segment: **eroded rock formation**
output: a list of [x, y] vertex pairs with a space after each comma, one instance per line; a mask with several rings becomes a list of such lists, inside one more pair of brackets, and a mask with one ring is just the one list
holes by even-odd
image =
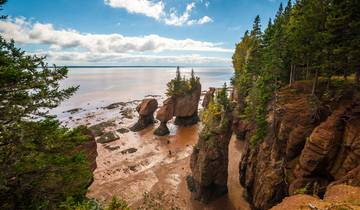
[[199, 136], [199, 140], [192, 153], [190, 165], [192, 173], [192, 176], [188, 178], [188, 186], [194, 199], [199, 200], [206, 203], [226, 193], [227, 193], [228, 162], [228, 147], [232, 133], [232, 116], [230, 112], [223, 114], [219, 123], [212, 126], [206, 127], [202, 130]]
[[176, 96], [174, 100], [175, 100], [174, 107], [174, 116], [176, 117], [175, 122], [176, 125], [184, 126], [188, 126], [196, 124], [199, 120], [198, 113], [198, 106], [201, 94], [201, 86], [199, 83], [196, 88], [190, 93], [186, 94], [182, 96]]
[[331, 210], [346, 209], [360, 209], [359, 197], [360, 193], [360, 188], [346, 185], [336, 185], [328, 188], [326, 192], [323, 200], [309, 195], [300, 194], [285, 198], [281, 203], [270, 209], [273, 210], [289, 210], [318, 209], [327, 209]]
[[133, 131], [139, 131], [144, 129], [155, 121], [154, 118], [154, 113], [158, 107], [158, 103], [156, 99], [144, 99], [136, 108], [136, 109], [139, 114], [139, 118], [136, 124], [130, 128]]
[[[323, 197], [327, 186], [343, 183], [358, 186], [359, 182], [360, 146], [360, 98], [350, 89], [340, 97], [330, 96], [330, 100], [322, 99], [317, 101], [308, 94], [309, 90], [304, 90], [304, 86], [295, 84], [293, 89], [287, 88], [279, 92], [277, 109], [274, 113], [269, 105], [267, 136], [254, 147], [247, 143], [239, 168], [240, 172], [240, 182], [246, 189], [248, 199], [254, 209], [268, 209], [280, 202], [287, 196], [301, 192], [317, 195]], [[253, 132], [253, 125], [240, 122], [235, 126], [237, 134], [248, 142]]]
[[174, 96], [169, 98], [165, 100], [162, 106], [157, 113], [156, 119], [160, 120], [160, 125], [154, 132], [155, 135], [162, 136], [169, 134], [169, 130], [166, 124], [170, 120], [175, 116], [175, 124], [181, 126], [188, 126], [196, 124], [199, 120], [198, 115], [198, 106], [200, 98], [201, 92], [201, 86], [199, 83], [195, 89], [192, 92], [183, 94], [184, 95]]
[[213, 99], [214, 95], [216, 89], [212, 87], [210, 87], [208, 91], [206, 93], [203, 100], [202, 104], [203, 108], [207, 108], [211, 100]]

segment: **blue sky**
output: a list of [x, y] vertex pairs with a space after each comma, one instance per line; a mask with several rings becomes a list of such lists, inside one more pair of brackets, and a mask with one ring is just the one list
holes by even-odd
[[48, 62], [63, 65], [217, 65], [221, 66], [230, 65], [231, 57], [235, 43], [239, 41], [245, 30], [250, 29], [254, 18], [259, 13], [265, 26], [269, 18], [274, 16], [282, 0], [50, 0], [9, 0], [4, 9], [4, 13], [9, 16], [8, 20], [0, 22], [0, 33], [7, 39], [12, 38], [23, 48], [29, 52], [48, 56]]

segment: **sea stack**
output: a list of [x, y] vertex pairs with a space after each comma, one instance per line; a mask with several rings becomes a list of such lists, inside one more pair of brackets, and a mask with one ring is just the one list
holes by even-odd
[[156, 117], [161, 123], [159, 127], [155, 130], [154, 134], [160, 136], [169, 134], [169, 131], [167, 127], [166, 123], [170, 120], [175, 116], [176, 118], [174, 123], [179, 126], [190, 126], [195, 124], [199, 122], [198, 111], [198, 105], [200, 100], [201, 92], [201, 86], [199, 77], [195, 77], [193, 69], [191, 73], [191, 78], [187, 79], [181, 77], [180, 72], [178, 67], [177, 70], [176, 77], [167, 84], [168, 88], [167, 93], [168, 98], [165, 100], [163, 105], [158, 112]]
[[192, 175], [187, 178], [188, 187], [191, 192], [193, 198], [202, 202], [207, 203], [227, 193], [228, 165], [228, 147], [232, 134], [232, 109], [226, 94], [226, 88], [223, 88], [217, 96], [216, 100], [212, 99], [215, 110], [224, 110], [224, 112], [219, 113], [209, 109], [205, 109], [202, 120], [204, 127], [200, 133], [198, 142], [194, 147], [190, 162], [190, 166]]
[[155, 122], [154, 117], [154, 113], [158, 107], [158, 103], [156, 99], [150, 98], [152, 99], [144, 99], [136, 108], [136, 109], [139, 114], [139, 118], [136, 124], [131, 127], [130, 130], [136, 132], [144, 129]]
[[173, 98], [168, 98], [163, 102], [163, 106], [161, 107], [157, 113], [156, 119], [160, 121], [160, 125], [154, 132], [155, 135], [162, 136], [169, 134], [170, 132], [167, 126], [167, 122], [172, 119], [172, 118], [174, 114], [174, 101], [171, 99]]

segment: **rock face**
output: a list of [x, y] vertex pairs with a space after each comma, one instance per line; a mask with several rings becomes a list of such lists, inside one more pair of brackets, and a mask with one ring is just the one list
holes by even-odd
[[203, 100], [202, 104], [203, 108], [207, 108], [212, 99], [213, 99], [214, 95], [216, 89], [212, 87], [210, 87], [208, 91], [206, 93]]
[[231, 125], [232, 127], [232, 118], [231, 113], [227, 113], [222, 116], [221, 122], [215, 127], [205, 129], [204, 128], [200, 134], [198, 143], [194, 148], [194, 150], [191, 156], [191, 161], [190, 165], [192, 173], [192, 176], [188, 178], [188, 187], [192, 193], [193, 198], [206, 203], [226, 193], [227, 193], [228, 162], [228, 147], [232, 133]]
[[133, 131], [139, 131], [144, 129], [151, 124], [154, 123], [154, 113], [158, 107], [158, 104], [156, 99], [144, 99], [137, 107], [136, 109], [139, 114], [139, 118], [137, 123], [133, 126], [130, 129]]
[[174, 116], [176, 117], [175, 122], [176, 125], [184, 126], [188, 126], [196, 124], [199, 120], [198, 115], [198, 106], [201, 94], [201, 85], [198, 85], [190, 94], [186, 94], [182, 96], [175, 97]]
[[281, 203], [270, 209], [275, 210], [290, 210], [317, 209], [330, 209], [334, 210], [341, 209], [360, 209], [359, 197], [360, 193], [360, 187], [354, 187], [346, 185], [336, 185], [328, 188], [325, 195], [323, 200], [309, 195], [300, 194], [285, 198]]
[[[306, 90], [295, 84], [293, 89], [287, 88], [279, 92], [277, 109], [274, 113], [270, 105], [269, 107], [267, 135], [262, 141], [253, 147], [248, 144], [246, 148], [239, 166], [241, 184], [245, 187], [249, 201], [254, 209], [269, 209], [281, 201], [285, 197], [299, 192], [303, 192], [320, 196], [324, 195], [326, 187], [342, 183], [359, 186], [360, 142], [360, 101], [353, 90], [339, 98], [329, 100], [321, 99], [319, 104], [313, 100]], [[253, 125], [242, 122], [237, 124], [235, 132], [243, 139], [249, 142], [253, 129]]]
[[75, 152], [83, 152], [85, 155], [87, 160], [90, 164], [90, 167], [91, 171], [94, 171], [97, 167], [96, 159], [98, 154], [97, 151], [97, 144], [95, 140], [95, 137], [90, 129], [87, 128], [82, 130], [82, 134], [88, 136], [90, 140], [80, 145], [75, 148]]
[[154, 132], [155, 135], [162, 136], [169, 134], [169, 130], [167, 127], [166, 123], [170, 120], [175, 116], [175, 124], [181, 126], [187, 126], [196, 124], [199, 120], [198, 115], [198, 106], [200, 98], [201, 92], [201, 85], [198, 85], [191, 93], [183, 94], [185, 95], [171, 97], [165, 100], [162, 106], [157, 113], [156, 119], [158, 119], [161, 123], [160, 125]]

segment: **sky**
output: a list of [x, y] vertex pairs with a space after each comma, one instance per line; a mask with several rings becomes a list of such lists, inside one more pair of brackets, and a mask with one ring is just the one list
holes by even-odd
[[66, 65], [126, 65], [141, 66], [150, 65], [164, 66], [169, 65], [192, 66], [230, 66], [235, 44], [239, 42], [245, 31], [251, 29], [254, 17], [260, 15], [263, 25], [267, 25], [268, 19], [274, 16], [281, 1], [285, 4], [286, 0], [9, 0], [2, 12], [9, 17], [5, 20], [0, 21], [0, 34], [7, 40], [14, 39], [17, 45], [31, 54], [46, 56], [49, 64]]

